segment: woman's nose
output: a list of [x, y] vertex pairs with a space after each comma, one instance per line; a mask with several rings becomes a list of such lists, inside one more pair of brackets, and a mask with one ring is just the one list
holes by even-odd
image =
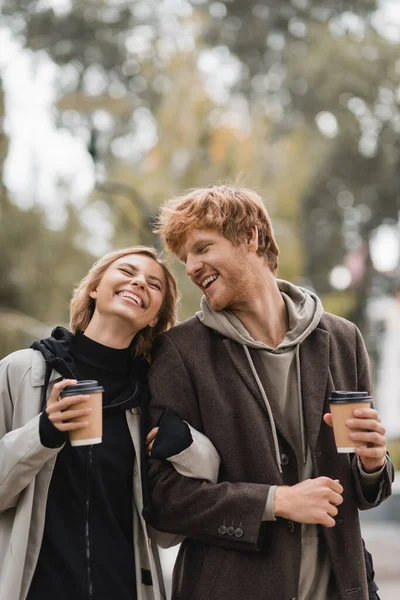
[[135, 274], [135, 276], [131, 278], [131, 283], [142, 289], [144, 289], [146, 285], [146, 280], [144, 276], [145, 275]]

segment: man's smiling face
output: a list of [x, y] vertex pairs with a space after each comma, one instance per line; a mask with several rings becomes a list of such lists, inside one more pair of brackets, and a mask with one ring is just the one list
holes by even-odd
[[198, 286], [205, 295], [212, 309], [221, 310], [228, 308], [233, 310], [247, 302], [250, 298], [253, 290], [252, 279], [253, 274], [249, 260], [252, 253], [245, 241], [235, 245], [216, 230], [208, 229], [194, 229], [188, 233], [179, 253], [179, 259], [186, 264], [186, 272], [194, 284]]

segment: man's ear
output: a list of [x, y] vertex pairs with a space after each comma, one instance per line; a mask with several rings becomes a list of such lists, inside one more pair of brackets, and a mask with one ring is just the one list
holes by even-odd
[[253, 252], [257, 252], [258, 248], [258, 231], [256, 227], [254, 227], [249, 231], [247, 232], [246, 237], [246, 244], [249, 248], [249, 250]]

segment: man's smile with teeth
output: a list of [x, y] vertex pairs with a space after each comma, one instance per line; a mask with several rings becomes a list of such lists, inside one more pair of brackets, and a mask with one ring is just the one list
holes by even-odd
[[134, 301], [141, 307], [143, 307], [143, 302], [140, 297], [136, 295], [133, 293], [126, 291], [122, 291], [118, 293], [118, 295], [123, 296], [129, 298]]
[[211, 284], [213, 282], [218, 278], [218, 275], [215, 274], [208, 277], [204, 280], [201, 283], [201, 287], [205, 289], [207, 289]]

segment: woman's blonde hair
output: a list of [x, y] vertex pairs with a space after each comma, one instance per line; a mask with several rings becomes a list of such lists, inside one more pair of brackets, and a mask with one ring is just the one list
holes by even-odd
[[238, 244], [245, 240], [248, 235], [255, 227], [258, 233], [258, 254], [265, 256], [269, 267], [273, 274], [277, 273], [279, 249], [276, 243], [270, 218], [260, 196], [255, 192], [249, 189], [226, 185], [218, 185], [210, 187], [193, 189], [186, 194], [169, 200], [165, 202], [157, 219], [155, 232], [159, 234], [170, 251], [177, 255], [191, 230], [196, 229], [212, 229], [217, 231], [234, 244]]
[[177, 305], [179, 297], [176, 280], [169, 265], [158, 253], [154, 248], [143, 246], [134, 246], [110, 252], [95, 262], [87, 274], [81, 281], [75, 289], [70, 304], [70, 327], [73, 333], [80, 331], [85, 331], [93, 315], [95, 308], [95, 300], [88, 295], [97, 288], [106, 270], [117, 260], [127, 255], [136, 254], [148, 256], [161, 266], [164, 272], [167, 284], [164, 300], [161, 307], [157, 324], [152, 328], [148, 326], [135, 335], [135, 354], [149, 358], [152, 345], [156, 337], [176, 324], [177, 310]]

